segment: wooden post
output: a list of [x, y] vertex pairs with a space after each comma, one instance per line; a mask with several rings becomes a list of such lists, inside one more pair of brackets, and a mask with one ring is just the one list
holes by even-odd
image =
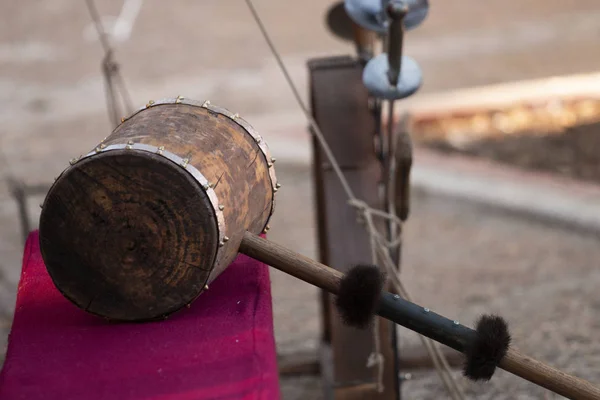
[[[369, 95], [362, 83], [362, 66], [359, 61], [348, 57], [327, 57], [309, 61], [311, 107], [313, 115], [356, 196], [374, 207], [383, 208], [383, 198], [380, 193], [382, 166], [376, 155], [374, 144], [377, 122], [369, 107]], [[381, 349], [385, 359], [383, 380], [384, 392], [377, 393], [377, 367], [367, 367], [367, 359], [374, 350], [373, 329], [359, 330], [343, 325], [335, 310], [331, 296], [323, 292], [322, 299], [323, 335], [322, 339], [321, 366], [326, 398], [339, 400], [368, 399], [400, 399], [400, 385], [398, 377], [398, 351], [395, 340], [396, 330], [395, 325], [378, 318]], [[322, 262], [342, 272], [359, 263], [371, 263], [370, 243], [366, 230], [358, 223], [356, 210], [348, 205], [346, 195], [338, 179], [315, 140], [313, 144], [315, 193], [316, 200], [320, 258]]]

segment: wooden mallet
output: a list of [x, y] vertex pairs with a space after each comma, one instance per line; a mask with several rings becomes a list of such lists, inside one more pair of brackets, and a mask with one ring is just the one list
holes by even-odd
[[40, 220], [40, 247], [48, 272], [59, 291], [74, 304], [87, 312], [116, 321], [145, 321], [163, 319], [192, 302], [218, 277], [240, 252], [338, 296], [337, 303], [345, 322], [362, 327], [376, 314], [466, 354], [465, 375], [472, 379], [490, 379], [496, 366], [571, 399], [600, 399], [600, 390], [589, 383], [543, 364], [512, 349], [506, 323], [499, 317], [485, 316], [474, 330], [382, 290], [384, 279], [376, 266], [356, 267], [346, 275], [258, 236], [266, 231], [274, 208], [274, 199], [279, 186], [267, 145], [248, 123], [237, 115], [206, 102], [197, 102], [178, 97], [149, 103], [126, 119], [91, 152], [73, 160], [51, 187], [43, 204]]

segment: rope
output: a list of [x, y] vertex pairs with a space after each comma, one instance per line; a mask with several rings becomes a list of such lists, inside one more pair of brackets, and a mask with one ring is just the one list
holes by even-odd
[[310, 114], [301, 97], [298, 90], [292, 80], [287, 69], [284, 64], [277, 50], [272, 42], [270, 37], [251, 0], [245, 0], [253, 16], [255, 21], [262, 32], [263, 36], [278, 64], [280, 69], [284, 76], [297, 102], [315, 133], [328, 159], [333, 161], [332, 166], [341, 183], [348, 198], [352, 199], [356, 198], [350, 186], [345, 178], [328, 145], [324, 139], [320, 129]]
[[[372, 336], [374, 345], [374, 349], [367, 361], [367, 367], [370, 368], [377, 365], [377, 389], [380, 394], [385, 390], [383, 383], [384, 375], [384, 367], [385, 359], [381, 351], [380, 331], [379, 326], [379, 321], [376, 321], [373, 325], [373, 332]], [[369, 235], [370, 239], [370, 244], [372, 264], [374, 265], [378, 265], [377, 258], [377, 248], [375, 235]]]
[[[429, 338], [419, 335], [420, 339], [432, 360], [435, 368], [451, 396], [454, 400], [461, 400], [465, 398], [463, 391], [451, 374], [450, 367], [444, 355], [434, 341]], [[411, 298], [403, 284], [399, 276], [397, 268], [391, 259], [389, 250], [394, 246], [386, 246], [391, 242], [386, 242], [376, 239], [382, 235], [375, 234], [371, 234], [371, 244], [379, 256], [388, 274], [392, 279], [392, 284], [397, 293], [405, 299], [412, 302]], [[372, 217], [374, 213], [367, 210], [363, 213], [368, 232], [378, 232]], [[388, 215], [389, 219], [397, 218], [394, 214]], [[397, 238], [402, 237], [398, 234]]]
[[132, 103], [123, 78], [120, 73], [118, 65], [114, 59], [114, 50], [102, 25], [94, 0], [86, 0], [88, 9], [97, 31], [99, 40], [104, 51], [104, 56], [102, 64], [102, 69], [105, 85], [105, 91], [109, 118], [114, 127], [120, 123], [120, 117], [124, 114], [119, 108], [117, 101], [116, 91], [119, 89], [124, 107], [126, 113], [131, 114], [133, 111]]
[[[402, 221], [394, 213], [386, 212], [370, 207], [365, 201], [356, 198], [340, 167], [332, 153], [318, 125], [314, 120], [300, 96], [299, 92], [269, 35], [251, 0], [245, 0], [248, 7], [268, 46], [287, 82], [297, 102], [309, 123], [313, 133], [317, 139], [339, 180], [348, 198], [348, 204], [357, 209], [359, 213], [359, 219], [365, 222], [370, 237], [372, 256], [375, 266], [379, 255], [382, 259], [384, 267], [392, 278], [392, 284], [399, 295], [410, 301], [410, 297], [401, 281], [396, 268], [390, 257], [390, 250], [398, 247], [401, 243]], [[444, 355], [435, 345], [431, 339], [419, 335], [431, 358], [436, 369], [453, 399], [460, 400], [465, 398], [461, 389], [451, 374], [449, 365]], [[382, 392], [383, 366], [384, 360], [380, 350], [380, 345], [378, 337], [378, 324], [375, 324], [374, 331], [377, 338], [374, 344], [375, 349], [368, 359], [367, 366], [378, 365], [378, 390]], [[375, 226], [374, 217], [382, 218], [389, 223], [392, 234], [389, 239], [383, 236]]]
[[[443, 353], [433, 340], [423, 336], [419, 335], [421, 341], [425, 347], [432, 360], [437, 371], [453, 399], [460, 400], [464, 399], [464, 394], [461, 388], [451, 374], [451, 369]], [[394, 287], [399, 295], [409, 301], [412, 301], [400, 278], [399, 272], [400, 268], [400, 257], [395, 264], [390, 255], [391, 250], [399, 249], [402, 244], [400, 240], [398, 247], [394, 246], [387, 246], [391, 243], [383, 243], [378, 248], [384, 262], [384, 266], [392, 278]], [[396, 140], [390, 143], [388, 160], [390, 160], [387, 188], [394, 188], [394, 185], [397, 172], [395, 164], [392, 160], [396, 160], [397, 153], [398, 149]], [[390, 205], [390, 214], [397, 217], [396, 212], [394, 191], [389, 190], [388, 197], [388, 201]], [[403, 130], [397, 133], [400, 135], [407, 133], [408, 115], [406, 114], [402, 118], [398, 128]], [[400, 225], [400, 231], [392, 230], [392, 238], [395, 235], [401, 239], [402, 227]], [[369, 231], [377, 230], [373, 222], [369, 227]], [[393, 131], [391, 126], [389, 126], [389, 134], [393, 136]], [[390, 103], [390, 115], [393, 111], [393, 105]], [[391, 116], [388, 125], [393, 122]], [[406, 156], [406, 154], [401, 154], [401, 156]]]

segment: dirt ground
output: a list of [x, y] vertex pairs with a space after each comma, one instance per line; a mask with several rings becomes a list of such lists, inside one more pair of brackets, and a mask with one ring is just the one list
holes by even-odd
[[[600, 383], [600, 343], [596, 333], [600, 327], [600, 299], [596, 292], [600, 279], [596, 266], [599, 253], [597, 238], [554, 229], [424, 193], [414, 193], [413, 212], [407, 225], [403, 279], [417, 302], [470, 325], [481, 312], [500, 312], [511, 324], [515, 345], [535, 357], [587, 379]], [[107, 116], [100, 66], [102, 52], [98, 42], [90, 39], [90, 20], [84, 2], [23, 0], [18, 2], [0, 1], [0, 142], [2, 175], [13, 175], [31, 183], [50, 182], [67, 164], [69, 159], [93, 148], [111, 129]], [[153, 99], [181, 95], [204, 99], [238, 112], [270, 141], [291, 152], [304, 150], [290, 136], [306, 123], [243, 2], [230, 0], [170, 1], [146, 0], [142, 4], [128, 35], [127, 18], [123, 17], [115, 52], [136, 108]], [[405, 51], [421, 64], [425, 81], [419, 94], [465, 87], [564, 74], [596, 71], [599, 62], [600, 6], [596, 0], [565, 0], [487, 1], [433, 2], [429, 17], [421, 27], [407, 34]], [[258, 0], [254, 2], [302, 93], [306, 97], [306, 60], [314, 57], [352, 53], [352, 46], [329, 35], [322, 22], [330, 2], [307, 0], [302, 2]], [[294, 165], [278, 156], [277, 171], [283, 184], [270, 238], [308, 256], [315, 257], [315, 226], [309, 165]], [[282, 355], [315, 348], [320, 327], [315, 289], [273, 270], [274, 317], [278, 350]], [[10, 328], [23, 245], [14, 202], [4, 180], [0, 186], [0, 326], [3, 344]], [[489, 385], [466, 385], [471, 399], [558, 399], [515, 377], [500, 371]], [[447, 397], [434, 372], [414, 372], [413, 379], [404, 384], [404, 398], [439, 399]], [[317, 377], [282, 378], [283, 399], [319, 399], [322, 395]], [[119, 16], [124, 1], [108, 0], [97, 3], [101, 16]], [[29, 205], [34, 227], [43, 195], [31, 197]], [[401, 330], [401, 346], [418, 345], [415, 336]]]

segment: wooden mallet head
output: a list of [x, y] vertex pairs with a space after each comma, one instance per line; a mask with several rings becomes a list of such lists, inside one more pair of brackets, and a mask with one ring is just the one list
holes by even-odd
[[114, 320], [141, 321], [163, 318], [192, 302], [235, 259], [245, 231], [258, 234], [266, 231], [274, 208], [274, 199], [278, 186], [268, 147], [259, 134], [244, 120], [237, 115], [206, 102], [197, 102], [179, 97], [150, 103], [127, 118], [91, 152], [72, 161], [51, 187], [43, 204], [40, 220], [40, 247], [46, 267], [55, 285], [67, 299], [88, 312]]

